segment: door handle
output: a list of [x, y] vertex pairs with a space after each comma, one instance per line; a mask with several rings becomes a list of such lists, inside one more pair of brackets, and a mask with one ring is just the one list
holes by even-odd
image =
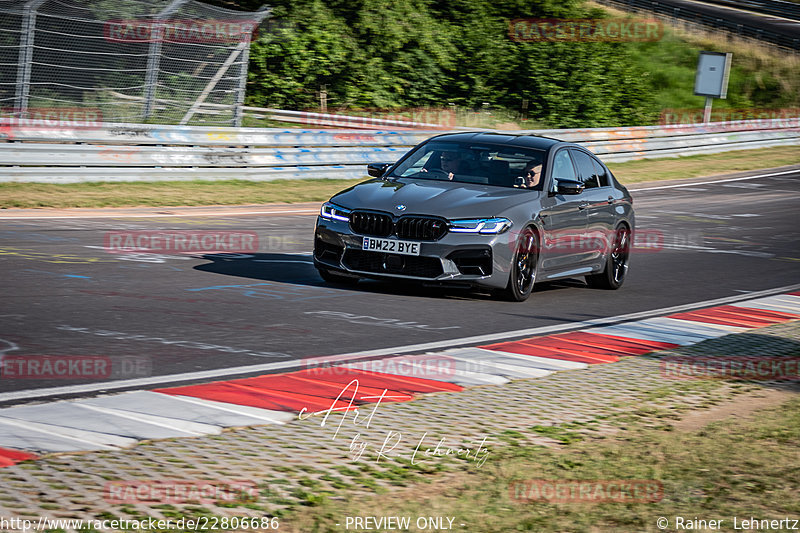
[[590, 204], [587, 202], [583, 202], [579, 204], [578, 207], [581, 210], [583, 210], [589, 207]]
[[614, 199], [613, 196], [609, 196], [608, 199], [608, 204], [612, 204], [614, 203]]

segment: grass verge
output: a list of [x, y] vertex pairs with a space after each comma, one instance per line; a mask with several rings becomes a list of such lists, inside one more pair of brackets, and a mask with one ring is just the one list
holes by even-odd
[[[658, 412], [630, 423], [630, 418], [617, 420], [621, 431], [615, 435], [563, 440], [556, 448], [517, 443], [497, 449], [482, 469], [473, 469], [446, 477], [432, 484], [421, 484], [369, 498], [353, 497], [324, 502], [286, 517], [289, 531], [332, 532], [342, 530], [334, 525], [349, 516], [409, 516], [414, 521], [418, 517], [438, 516], [455, 517], [455, 524], [466, 524], [458, 530], [489, 532], [526, 531], [579, 531], [583, 532], [658, 531], [656, 522], [660, 516], [668, 519], [669, 530], [676, 531], [676, 517], [724, 520], [722, 530], [733, 530], [733, 520], [766, 519], [800, 518], [800, 501], [796, 497], [799, 484], [797, 461], [800, 442], [800, 398], [795, 398], [779, 406], [763, 410], [749, 422], [734, 418], [714, 422], [694, 432], [675, 432], [669, 424], [646, 423], [647, 418], [658, 418]], [[515, 496], [536, 494], [510, 489], [512, 483], [531, 479], [561, 481], [653, 480], [663, 485], [663, 499], [657, 502], [595, 503], [588, 501], [561, 502], [543, 501], [517, 501]]]
[[[218, 181], [98, 183], [56, 184], [22, 183], [0, 183], [0, 208], [90, 208], [113, 207], [229, 205], [276, 203], [294, 203], [326, 200], [333, 194], [363, 180], [318, 179], [314, 180], [279, 180], [268, 182], [253, 182], [240, 180]], [[800, 151], [796, 145], [675, 158], [636, 161], [609, 165], [611, 169], [624, 184], [695, 177], [800, 163]]]

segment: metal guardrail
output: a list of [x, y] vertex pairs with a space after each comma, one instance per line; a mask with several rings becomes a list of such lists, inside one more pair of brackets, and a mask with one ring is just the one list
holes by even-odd
[[328, 146], [412, 146], [441, 131], [399, 131], [327, 130], [247, 128], [126, 124], [106, 124], [95, 126], [76, 125], [72, 127], [32, 121], [21, 124], [7, 121], [4, 129], [4, 122], [0, 118], [0, 137], [12, 141], [91, 143], [115, 145], [163, 145], [203, 146], [282, 147]]
[[678, 6], [654, 0], [601, 0], [601, 2], [617, 7], [650, 13], [718, 29], [721, 29], [736, 35], [771, 43], [790, 50], [800, 50], [800, 38], [776, 32], [740, 22], [735, 22], [714, 16], [697, 9], [684, 5]]
[[704, 0], [709, 3], [722, 5], [769, 15], [800, 21], [800, 4], [781, 0]]
[[[238, 179], [258, 181], [311, 178], [364, 178], [366, 162], [395, 162], [413, 145], [440, 132], [370, 132], [342, 130], [270, 130], [251, 128], [221, 128], [108, 124], [95, 128], [55, 128], [41, 124], [27, 124], [4, 129], [15, 142], [0, 143], [0, 182], [16, 181], [58, 183], [109, 181], [211, 180]], [[581, 143], [608, 162], [787, 145], [800, 145], [800, 120], [795, 118], [688, 125], [529, 131], [524, 132]]]

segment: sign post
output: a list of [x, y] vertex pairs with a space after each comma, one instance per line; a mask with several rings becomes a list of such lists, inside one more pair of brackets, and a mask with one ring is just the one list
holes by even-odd
[[711, 118], [712, 98], [718, 98], [725, 99], [727, 95], [727, 89], [731, 63], [732, 53], [727, 53], [701, 51], [699, 57], [694, 90], [694, 94], [706, 97], [704, 113], [704, 123], [708, 124]]

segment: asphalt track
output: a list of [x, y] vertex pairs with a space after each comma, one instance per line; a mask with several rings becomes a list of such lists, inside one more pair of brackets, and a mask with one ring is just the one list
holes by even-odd
[[[579, 279], [537, 286], [532, 298], [520, 304], [493, 300], [489, 294], [363, 281], [353, 289], [327, 285], [318, 276], [310, 261], [314, 215], [251, 215], [127, 218], [0, 219], [0, 262], [2, 266], [0, 321], [0, 352], [5, 356], [94, 356], [112, 363], [113, 373], [41, 379], [39, 374], [0, 376], [0, 396], [31, 390], [85, 384], [99, 388], [110, 379], [137, 379], [214, 370], [269, 364], [292, 365], [304, 358], [433, 343], [518, 330], [557, 326], [734, 296], [800, 283], [800, 262], [800, 170], [762, 177], [634, 191], [638, 231], [649, 246], [635, 248], [626, 285], [618, 291], [591, 290]], [[247, 254], [109, 253], [103, 248], [107, 231], [256, 231], [259, 251]]]
[[701, 13], [707, 16], [722, 19], [733, 23], [745, 25], [782, 35], [792, 39], [800, 37], [800, 22], [775, 16], [750, 12], [747, 5], [743, 4], [737, 8], [710, 4], [691, 0], [659, 0], [659, 3], [678, 10], [682, 8]]

